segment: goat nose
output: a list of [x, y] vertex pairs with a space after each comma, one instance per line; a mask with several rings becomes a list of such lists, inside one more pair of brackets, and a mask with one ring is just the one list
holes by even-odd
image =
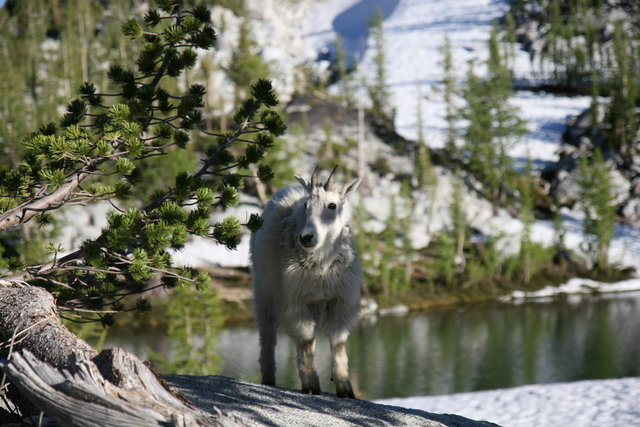
[[314, 244], [313, 239], [314, 241], [314, 234], [309, 232], [305, 232], [307, 233], [302, 233], [300, 236], [300, 243], [305, 247], [312, 247]]

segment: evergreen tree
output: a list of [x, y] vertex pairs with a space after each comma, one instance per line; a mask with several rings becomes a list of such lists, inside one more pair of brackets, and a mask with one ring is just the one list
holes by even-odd
[[56, 120], [59, 110], [74, 94], [75, 89], [91, 76], [104, 75], [98, 85], [107, 93], [117, 89], [106, 77], [105, 64], [112, 61], [131, 62], [135, 59], [133, 44], [129, 43], [120, 30], [121, 23], [133, 15], [131, 4], [127, 2], [113, 2], [107, 6], [106, 2], [89, 2], [82, 0], [75, 0], [48, 2], [36, 0], [25, 2], [12, 2], [0, 9], [0, 61], [11, 66], [0, 68], [0, 85], [5, 101], [0, 106], [0, 118], [5, 125], [0, 128], [0, 151], [7, 156], [0, 156], [0, 163], [7, 161], [15, 165], [23, 151], [21, 142], [34, 128]]
[[600, 35], [600, 30], [599, 23], [603, 21], [604, 17], [604, 5], [598, 4], [591, 9], [585, 8], [584, 17], [583, 17], [586, 47], [587, 53], [588, 71], [591, 75], [592, 95], [595, 93], [599, 95], [599, 88], [603, 70], [600, 61], [602, 46]]
[[431, 188], [437, 183], [437, 176], [434, 169], [429, 148], [425, 139], [424, 130], [424, 126], [421, 89], [418, 89], [417, 116], [417, 128], [418, 134], [414, 156], [414, 161], [416, 176], [417, 187], [424, 190]]
[[412, 263], [415, 251], [412, 245], [410, 234], [414, 220], [412, 197], [412, 187], [409, 180], [404, 180], [402, 184], [400, 198], [401, 196], [404, 214], [397, 219], [397, 225], [399, 233], [401, 237], [399, 251], [400, 259], [396, 262], [395, 277], [395, 288], [402, 292], [408, 290], [412, 285], [411, 275], [413, 268]]
[[346, 101], [347, 105], [353, 108], [356, 106], [355, 91], [355, 85], [356, 83], [351, 75], [349, 74], [348, 69], [346, 55], [341, 35], [337, 33], [335, 42], [336, 56], [336, 63], [334, 80], [340, 83], [341, 91], [341, 100]]
[[493, 144], [495, 148], [495, 162], [492, 166], [496, 168], [498, 179], [508, 182], [506, 186], [499, 182], [495, 183], [493, 200], [501, 203], [505, 201], [504, 189], [509, 185], [509, 176], [511, 172], [511, 161], [507, 154], [507, 150], [517, 138], [524, 134], [523, 122], [519, 117], [519, 112], [513, 105], [509, 103], [509, 99], [513, 94], [511, 73], [506, 64], [505, 58], [498, 40], [498, 26], [494, 24], [490, 37], [489, 46], [489, 58], [487, 64], [488, 74], [487, 79], [488, 89], [490, 93], [488, 102], [492, 117], [492, 128]]
[[456, 78], [453, 64], [453, 60], [450, 40], [448, 36], [445, 36], [444, 43], [441, 49], [443, 57], [442, 61], [444, 74], [443, 84], [444, 86], [443, 93], [445, 105], [445, 119], [447, 123], [447, 130], [445, 142], [445, 148], [453, 157], [457, 157], [457, 145], [456, 147], [458, 110], [455, 104], [456, 84]]
[[[28, 132], [28, 118], [29, 106], [25, 101], [26, 88], [18, 67], [6, 67], [0, 67], [0, 91], [3, 95], [0, 104], [0, 117], [3, 123], [0, 127], [0, 166], [6, 166], [17, 167], [23, 150], [19, 142]], [[0, 62], [4, 64], [14, 64], [14, 54], [6, 38], [2, 37], [0, 41]], [[5, 16], [0, 14], [0, 31], [7, 26]]]
[[534, 272], [534, 245], [531, 238], [532, 226], [535, 220], [534, 210], [533, 179], [533, 173], [531, 160], [528, 156], [522, 183], [520, 190], [521, 202], [520, 219], [523, 224], [523, 230], [521, 236], [519, 256], [521, 265], [522, 279], [524, 283], [529, 283]]
[[[143, 39], [144, 43], [135, 67], [112, 63], [107, 74], [118, 93], [103, 94], [93, 83], [85, 82], [79, 89], [80, 97], [69, 102], [66, 113], [59, 122], [44, 126], [24, 142], [25, 155], [18, 168], [0, 167], [0, 234], [8, 233], [12, 227], [22, 227], [31, 219], [43, 225], [51, 221], [53, 212], [64, 205], [128, 197], [137, 183], [130, 178], [140, 160], [164, 154], [172, 148], [185, 148], [191, 140], [191, 131], [201, 126], [204, 88], [196, 83], [182, 92], [170, 91], [173, 79], [196, 63], [196, 50], [214, 46], [216, 34], [210, 23], [210, 12], [202, 5], [188, 11], [181, 2], [158, 0], [158, 8], [149, 9], [142, 22], [132, 17], [122, 25], [123, 33], [132, 39]], [[105, 324], [113, 323], [113, 312], [131, 309], [149, 309], [149, 303], [142, 297], [126, 308], [122, 300], [128, 295], [140, 295], [152, 276], [159, 276], [163, 286], [196, 284], [204, 287], [208, 275], [189, 269], [172, 269], [169, 249], [182, 249], [189, 235], [200, 235], [231, 248], [239, 242], [240, 222], [234, 217], [210, 225], [210, 214], [215, 207], [236, 205], [246, 169], [262, 161], [275, 136], [281, 135], [286, 127], [273, 108], [279, 102], [268, 80], [258, 80], [251, 87], [250, 96], [234, 114], [235, 129], [225, 134], [204, 133], [208, 139], [200, 166], [190, 173], [179, 173], [163, 190], [154, 192], [148, 205], [109, 213], [108, 224], [97, 239], [84, 241], [80, 248], [64, 256], [59, 256], [60, 248], [52, 248], [49, 262], [26, 266], [18, 259], [8, 259], [9, 272], [1, 272], [0, 280], [12, 283], [26, 283], [45, 287], [57, 297], [58, 304], [85, 315], [92, 312]], [[257, 176], [267, 181], [273, 174], [267, 165], [259, 164]], [[253, 229], [261, 224], [258, 217], [251, 217], [246, 225]], [[118, 176], [116, 181], [104, 181], [105, 176]]]
[[494, 25], [489, 42], [489, 58], [487, 62], [487, 77], [483, 80], [478, 77], [470, 64], [466, 86], [463, 91], [467, 106], [463, 114], [468, 121], [465, 137], [465, 147], [471, 171], [486, 185], [488, 196], [495, 205], [506, 203], [506, 191], [512, 186], [511, 181], [512, 172], [510, 159], [507, 152], [510, 146], [526, 132], [525, 123], [519, 116], [519, 110], [509, 102], [513, 94], [511, 72], [505, 63], [504, 56], [498, 40], [498, 28]]
[[541, 64], [546, 58], [550, 58], [554, 67], [553, 71], [554, 79], [558, 82], [565, 81], [564, 71], [567, 69], [564, 66], [564, 53], [562, 48], [564, 41], [564, 24], [561, 13], [560, 2], [554, 1], [550, 1], [545, 10], [545, 16], [549, 16], [549, 27], [544, 40], [544, 45], [541, 52], [540, 60]]
[[519, 116], [520, 110], [509, 102], [513, 95], [513, 84], [512, 73], [507, 63], [507, 57], [498, 40], [499, 29], [495, 24], [491, 33], [489, 44], [489, 58], [487, 63], [488, 77], [487, 75], [488, 87], [491, 93], [489, 104], [493, 114], [494, 135], [499, 146], [501, 167], [506, 170], [508, 161], [505, 150], [526, 133], [525, 123]]
[[452, 199], [449, 208], [450, 212], [451, 224], [450, 229], [441, 231], [436, 238], [435, 245], [437, 254], [437, 258], [433, 266], [436, 275], [444, 282], [443, 284], [448, 287], [452, 286], [455, 282], [466, 270], [467, 266], [465, 254], [465, 250], [468, 244], [470, 231], [468, 225], [463, 203], [463, 185], [460, 176], [460, 171], [457, 171], [453, 180]]
[[635, 107], [640, 97], [640, 84], [638, 80], [640, 76], [640, 66], [634, 56], [622, 21], [616, 21], [613, 39], [614, 63], [610, 65], [613, 71], [610, 83], [611, 100], [606, 113], [606, 120], [608, 124], [608, 136], [613, 148], [624, 156], [628, 162], [633, 144], [640, 124], [640, 119]]
[[566, 246], [565, 242], [566, 232], [562, 215], [557, 211], [553, 214], [554, 232], [554, 245], [558, 251], [565, 250]]
[[374, 59], [373, 60], [375, 72], [373, 82], [368, 88], [369, 96], [372, 103], [372, 109], [373, 113], [393, 124], [395, 116], [395, 108], [390, 104], [391, 95], [388, 87], [385, 42], [383, 26], [384, 16], [379, 8], [376, 8], [376, 12], [369, 25], [373, 44]]
[[585, 156], [581, 157], [578, 167], [579, 175], [579, 183], [581, 190], [581, 200], [584, 216], [583, 231], [587, 245], [586, 249], [596, 267], [604, 270], [608, 265], [609, 246], [614, 235], [616, 220], [616, 209], [613, 199], [613, 190], [608, 168], [599, 149], [596, 149], [590, 161]]
[[[600, 0], [563, 0], [561, 1], [538, 1], [526, 2], [526, 5], [512, 3], [511, 12], [516, 16], [517, 22], [538, 21], [538, 27], [544, 29], [543, 46], [540, 52], [539, 62], [542, 69], [546, 59], [550, 60], [553, 67], [552, 73], [557, 85], [569, 90], [583, 90], [587, 85], [597, 83], [609, 75], [616, 66], [606, 60], [616, 56], [615, 47], [611, 50], [609, 40], [615, 37], [615, 25], [609, 25], [610, 17], [619, 12], [627, 13], [629, 18], [625, 24], [624, 38], [627, 49], [632, 50], [632, 46], [637, 46], [639, 22], [634, 9], [628, 4], [614, 4]], [[631, 58], [638, 57], [633, 52], [629, 52]]]
[[457, 274], [456, 254], [455, 243], [450, 233], [443, 231], [436, 236], [435, 247], [436, 259], [433, 264], [433, 280], [439, 282], [443, 287], [448, 288], [454, 285]]
[[451, 203], [452, 234], [455, 244], [455, 263], [462, 265], [463, 270], [465, 261], [464, 256], [464, 250], [469, 240], [469, 228], [463, 204], [463, 184], [460, 175], [460, 171], [456, 171], [456, 178], [453, 182], [452, 202]]
[[378, 265], [380, 281], [383, 287], [383, 291], [386, 298], [390, 295], [392, 290], [396, 287], [394, 281], [394, 275], [395, 265], [398, 260], [398, 251], [396, 245], [396, 241], [398, 232], [397, 227], [397, 199], [393, 196], [390, 201], [390, 209], [385, 228], [382, 232], [378, 243], [381, 256]]
[[506, 32], [505, 37], [505, 54], [504, 54], [506, 66], [511, 70], [515, 65], [515, 61], [517, 45], [516, 25], [512, 14], [510, 12], [506, 14], [505, 21]]
[[346, 57], [342, 40], [342, 36], [340, 34], [336, 34], [335, 46], [336, 52], [336, 80], [340, 81], [346, 78], [347, 72]]
[[463, 90], [463, 95], [466, 102], [466, 109], [461, 113], [468, 123], [464, 135], [465, 146], [464, 147], [470, 172], [485, 182], [493, 189], [499, 182], [495, 172], [496, 153], [492, 144], [493, 139], [492, 130], [493, 120], [491, 113], [486, 85], [476, 74], [472, 63], [470, 62], [465, 86]]
[[236, 86], [236, 98], [235, 102], [239, 103], [250, 84], [255, 80], [268, 77], [269, 73], [268, 65], [264, 61], [261, 56], [256, 53], [256, 44], [251, 37], [248, 21], [246, 19], [242, 21], [240, 28], [237, 48], [233, 54], [230, 66], [228, 72], [229, 76]]
[[332, 122], [330, 117], [325, 117], [323, 125], [324, 139], [316, 155], [319, 168], [324, 169], [330, 169], [336, 166], [343, 168], [345, 167], [344, 156], [349, 148], [334, 139]]
[[216, 350], [219, 335], [224, 319], [218, 294], [210, 286], [203, 289], [182, 286], [176, 288], [171, 297], [164, 302], [168, 319], [167, 334], [177, 345], [168, 359], [163, 359], [157, 354], [152, 353], [152, 361], [160, 366], [163, 374], [194, 375], [214, 375], [219, 373], [222, 361]]
[[355, 244], [361, 256], [360, 260], [362, 265], [363, 277], [363, 290], [365, 295], [369, 295], [370, 291], [369, 284], [374, 283], [380, 284], [379, 275], [376, 267], [378, 260], [379, 254], [377, 246], [377, 236], [375, 236], [368, 230], [364, 226], [372, 217], [367, 211], [364, 204], [364, 200], [361, 194], [358, 195], [358, 202], [354, 205], [353, 222], [356, 228], [354, 232], [354, 238]]

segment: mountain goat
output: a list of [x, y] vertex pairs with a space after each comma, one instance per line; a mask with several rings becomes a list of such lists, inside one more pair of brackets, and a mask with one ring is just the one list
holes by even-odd
[[277, 330], [282, 327], [295, 342], [297, 353], [297, 365], [303, 393], [320, 394], [320, 385], [314, 361], [316, 332], [323, 330], [329, 338], [332, 357], [332, 380], [335, 384], [337, 397], [355, 398], [348, 376], [348, 363], [346, 344], [350, 331], [358, 319], [361, 281], [361, 268], [348, 223], [350, 212], [347, 198], [360, 184], [360, 178], [354, 179], [341, 188], [334, 183], [335, 167], [324, 185], [317, 182], [316, 167], [309, 182], [302, 178], [296, 177], [301, 185], [278, 190], [266, 205], [262, 214], [263, 226], [251, 236], [251, 251], [255, 309], [260, 339], [260, 363], [263, 384], [275, 385], [275, 351]]

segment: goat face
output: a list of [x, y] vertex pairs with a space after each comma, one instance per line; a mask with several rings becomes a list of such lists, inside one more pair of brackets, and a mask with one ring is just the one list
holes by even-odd
[[334, 169], [324, 185], [316, 183], [316, 170], [312, 175], [309, 183], [302, 178], [296, 177], [308, 193], [299, 206], [300, 211], [298, 218], [302, 218], [297, 229], [297, 241], [300, 247], [307, 253], [312, 253], [320, 250], [331, 251], [336, 241], [347, 224], [350, 216], [347, 200], [348, 195], [357, 188], [360, 182], [359, 177], [351, 181], [341, 189], [333, 183]]
[[344, 201], [340, 199], [339, 194], [334, 191], [326, 191], [320, 187], [315, 187], [304, 202], [302, 208], [304, 212], [303, 216], [304, 220], [303, 225], [298, 237], [300, 246], [307, 252], [312, 252], [338, 237], [346, 223], [346, 207]]

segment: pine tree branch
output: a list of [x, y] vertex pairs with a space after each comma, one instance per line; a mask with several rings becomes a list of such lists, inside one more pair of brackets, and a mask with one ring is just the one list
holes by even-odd
[[[74, 189], [78, 187], [82, 180], [90, 175], [89, 166], [94, 165], [93, 169], [107, 159], [102, 157], [99, 162], [94, 161], [88, 166], [82, 169], [66, 184], [51, 194], [39, 200], [14, 209], [0, 216], [0, 230], [25, 222], [42, 211], [55, 209], [63, 205], [72, 194]], [[65, 264], [82, 259], [83, 255], [83, 250], [77, 250], [53, 262], [29, 267], [23, 272], [10, 276], [2, 277], [3, 281], [10, 283], [25, 283], [63, 270]], [[204, 161], [202, 167], [193, 175], [197, 177], [205, 175], [209, 167], [215, 163], [215, 159], [220, 151], [227, 148], [243, 135], [243, 130], [249, 125], [247, 120], [236, 131], [232, 137], [222, 145], [218, 151]], [[152, 202], [140, 210], [144, 213], [148, 213], [157, 208], [172, 196], [173, 192], [168, 192], [164, 197]], [[101, 235], [93, 243], [102, 244], [105, 238]], [[91, 267], [82, 267], [88, 271]], [[168, 273], [167, 269], [162, 271]]]
[[55, 261], [39, 265], [27, 267], [23, 272], [9, 276], [4, 277], [0, 277], [0, 281], [11, 284], [12, 283], [27, 283], [37, 278], [41, 278], [49, 274], [60, 271], [63, 268], [64, 264], [74, 261], [81, 258], [82, 252], [81, 250], [77, 250]]
[[43, 212], [57, 209], [63, 206], [83, 180], [89, 176], [97, 167], [108, 159], [108, 157], [100, 157], [92, 160], [90, 163], [76, 171], [64, 184], [51, 193], [38, 198], [33, 199], [0, 215], [0, 231], [19, 224], [25, 223], [33, 217]]

